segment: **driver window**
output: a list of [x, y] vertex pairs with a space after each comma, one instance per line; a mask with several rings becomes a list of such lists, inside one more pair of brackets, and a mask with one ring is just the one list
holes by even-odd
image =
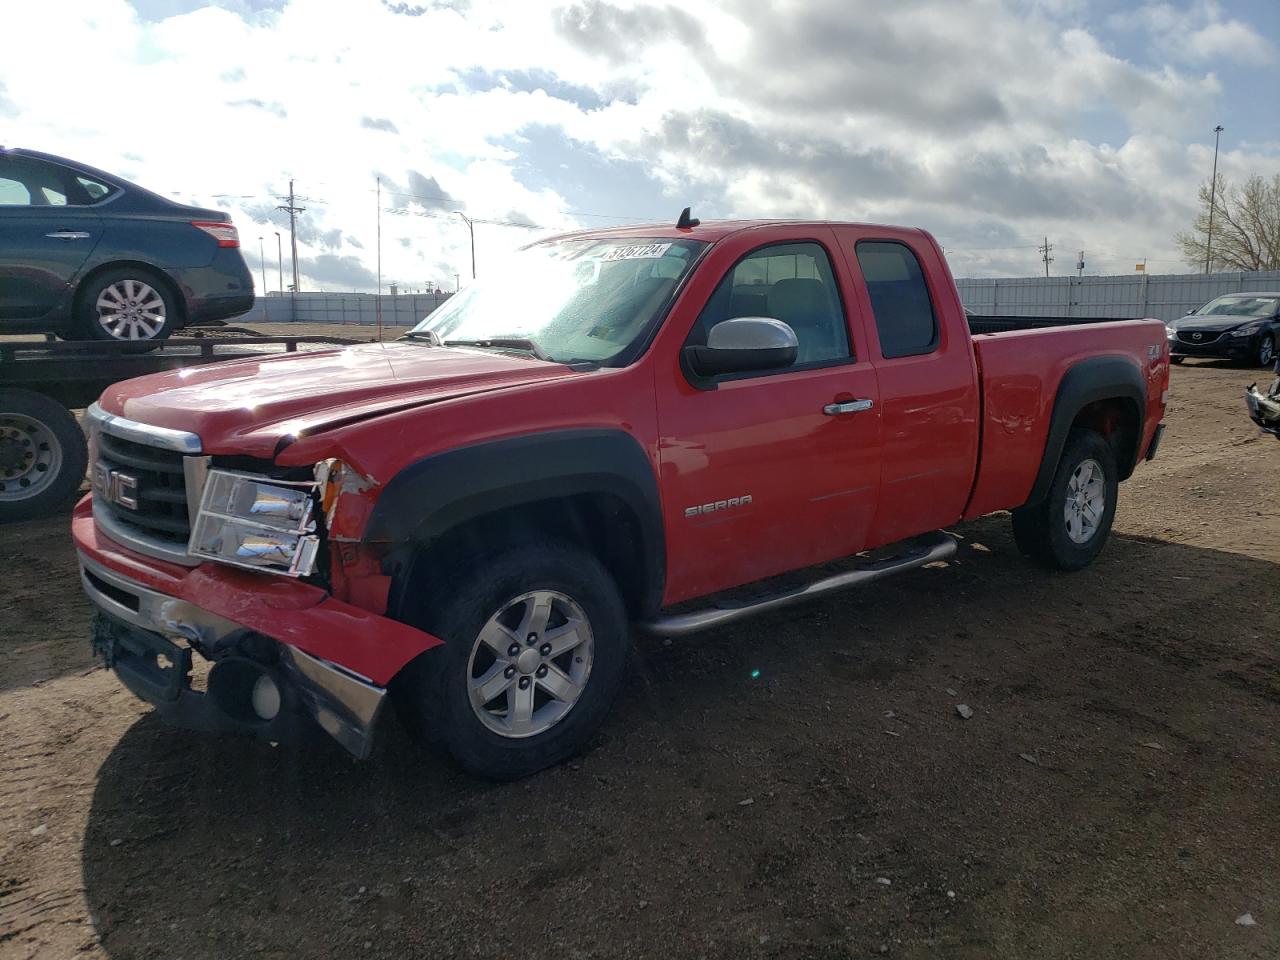
[[789, 324], [798, 339], [797, 365], [852, 358], [846, 324], [829, 259], [823, 247], [813, 242], [780, 244], [762, 248], [742, 259], [723, 279], [700, 314], [689, 339], [690, 344], [705, 344], [709, 330], [722, 320], [749, 316], [770, 317]]

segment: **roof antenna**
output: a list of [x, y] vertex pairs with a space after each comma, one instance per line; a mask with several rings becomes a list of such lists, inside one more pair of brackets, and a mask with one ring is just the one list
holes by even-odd
[[700, 220], [696, 218], [691, 218], [691, 207], [685, 207], [682, 211], [676, 225], [677, 229], [688, 229], [696, 227], [700, 224]]

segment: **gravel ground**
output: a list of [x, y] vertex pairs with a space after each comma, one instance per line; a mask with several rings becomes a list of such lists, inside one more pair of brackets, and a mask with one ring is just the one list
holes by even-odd
[[66, 517], [0, 528], [6, 572], [0, 646], [0, 958], [582, 957], [839, 958], [867, 956], [1228, 958], [1280, 956], [1280, 658], [1274, 641], [1280, 617], [1280, 446], [1248, 423], [1239, 391], [1255, 372], [1192, 362], [1174, 370], [1170, 429], [1159, 458], [1124, 486], [1113, 541], [1095, 566], [1073, 576], [1043, 572], [1017, 557], [1004, 516], [960, 526], [964, 546], [951, 564], [682, 642], [641, 641], [624, 695], [588, 752], [571, 763], [511, 786], [472, 781], [389, 726], [373, 759], [357, 764], [326, 744], [302, 751], [167, 728], [92, 661]]

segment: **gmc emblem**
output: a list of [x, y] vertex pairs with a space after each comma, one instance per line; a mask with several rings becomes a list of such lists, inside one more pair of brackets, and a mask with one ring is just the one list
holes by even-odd
[[138, 482], [136, 477], [118, 470], [111, 469], [100, 464], [95, 464], [94, 468], [93, 485], [96, 491], [108, 502], [133, 510], [138, 510]]

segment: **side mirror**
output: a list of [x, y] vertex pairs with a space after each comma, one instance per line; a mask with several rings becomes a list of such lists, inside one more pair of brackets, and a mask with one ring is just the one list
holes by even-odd
[[740, 317], [723, 321], [715, 325], [708, 334], [706, 346], [690, 346], [685, 348], [684, 355], [692, 372], [701, 377], [775, 369], [793, 365], [798, 354], [798, 340], [791, 327], [779, 320], [763, 317]]

